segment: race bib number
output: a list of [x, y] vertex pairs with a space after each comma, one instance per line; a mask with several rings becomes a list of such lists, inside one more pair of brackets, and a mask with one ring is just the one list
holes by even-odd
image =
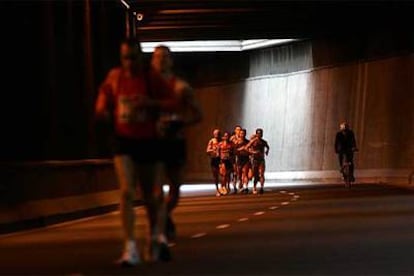
[[142, 108], [139, 108], [139, 104], [138, 99], [135, 95], [135, 97], [127, 96], [120, 96], [118, 100], [118, 121], [122, 123], [131, 123], [144, 122], [148, 120], [148, 114], [146, 110]]

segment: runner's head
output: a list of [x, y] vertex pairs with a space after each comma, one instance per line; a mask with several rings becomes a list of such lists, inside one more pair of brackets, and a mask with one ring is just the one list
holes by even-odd
[[217, 138], [221, 138], [220, 137], [221, 132], [220, 129], [214, 129], [213, 132], [213, 137]]
[[234, 129], [234, 133], [237, 137], [239, 135], [241, 130], [242, 130], [242, 127], [240, 125], [236, 125]]
[[240, 138], [244, 139], [246, 136], [246, 131], [247, 133], [246, 129], [241, 129], [239, 134]]
[[173, 63], [170, 50], [168, 46], [162, 45], [157, 45], [159, 46], [155, 47], [154, 51], [151, 57], [151, 65], [153, 69], [161, 73], [164, 73], [168, 72], [172, 69]]
[[257, 137], [262, 138], [263, 136], [263, 129], [259, 128], [257, 130], [256, 128], [256, 133]]
[[120, 52], [121, 66], [126, 70], [134, 72], [138, 71], [139, 67], [141, 66], [142, 60], [142, 53], [140, 44], [138, 40], [134, 39], [126, 39], [121, 42], [120, 47]]
[[349, 124], [345, 121], [344, 121], [340, 123], [340, 130], [343, 131], [347, 129], [349, 129]]
[[230, 136], [229, 132], [225, 131], [223, 134], [222, 139], [224, 141], [229, 141], [230, 137]]

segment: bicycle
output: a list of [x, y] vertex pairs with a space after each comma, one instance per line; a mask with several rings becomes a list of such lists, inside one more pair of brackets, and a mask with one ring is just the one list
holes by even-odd
[[[351, 173], [351, 166], [355, 165], [354, 164], [348, 160], [346, 156], [344, 156], [344, 161], [341, 170], [344, 182], [346, 188], [350, 189], [351, 188], [351, 184], [354, 183], [355, 179], [353, 175]], [[352, 151], [355, 152], [359, 151], [356, 149]]]
[[344, 162], [343, 166], [342, 167], [342, 172], [343, 178], [345, 185], [346, 188], [350, 189], [351, 187], [351, 185], [354, 180], [350, 172], [350, 168], [352, 164], [351, 162]]

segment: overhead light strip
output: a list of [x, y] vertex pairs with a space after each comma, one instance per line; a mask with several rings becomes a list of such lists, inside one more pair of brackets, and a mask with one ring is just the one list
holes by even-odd
[[237, 51], [241, 51], [257, 49], [272, 46], [284, 44], [298, 40], [296, 39], [258, 39], [256, 40], [222, 40], [190, 41], [174, 41], [152, 42], [142, 42], [141, 45], [143, 52], [153, 52], [154, 48], [159, 45], [165, 45], [170, 48], [172, 52], [211, 52], [230, 51], [232, 52]]
[[158, 11], [157, 14], [172, 15], [195, 14], [216, 13], [222, 13], [241, 12], [250, 12], [254, 10], [250, 8], [226, 8], [228, 9], [222, 8], [206, 8], [200, 9], [202, 8], [198, 9], [167, 9]]

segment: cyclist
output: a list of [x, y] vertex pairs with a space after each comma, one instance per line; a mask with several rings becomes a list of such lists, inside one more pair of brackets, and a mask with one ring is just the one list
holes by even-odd
[[358, 150], [356, 145], [356, 141], [354, 133], [351, 129], [349, 125], [346, 121], [340, 122], [340, 130], [336, 133], [335, 142], [335, 151], [338, 156], [339, 163], [341, 175], [343, 172], [344, 159], [350, 164], [349, 171], [351, 178], [351, 182], [355, 182], [354, 174], [354, 170], [353, 153]]

